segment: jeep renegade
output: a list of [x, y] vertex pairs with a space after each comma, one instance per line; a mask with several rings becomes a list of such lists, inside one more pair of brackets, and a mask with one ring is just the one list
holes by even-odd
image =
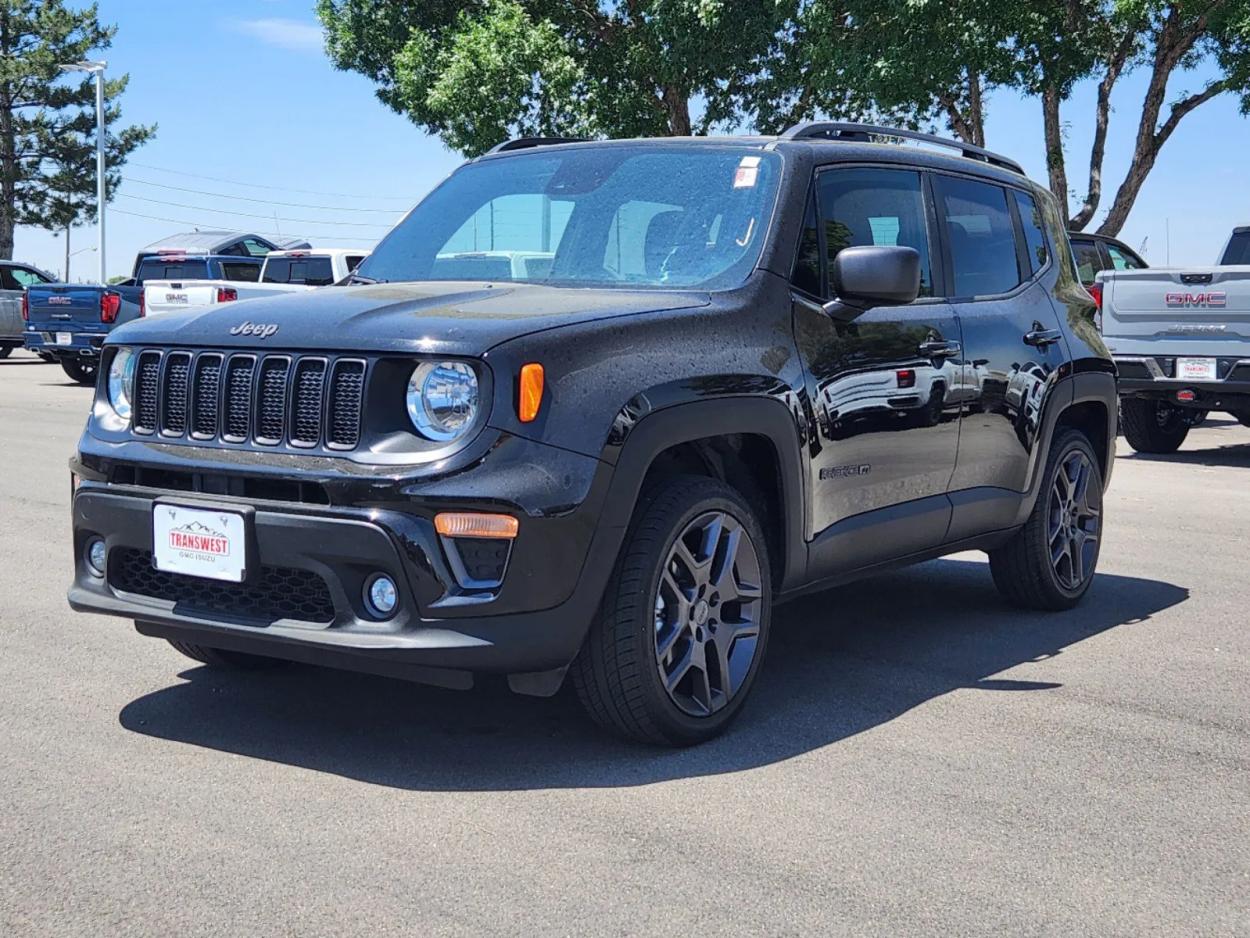
[[[1116, 383], [1054, 201], [1011, 161], [976, 147], [886, 128], [818, 122], [773, 137], [606, 141], [514, 140], [463, 166], [419, 204], [344, 283], [316, 291], [134, 322], [109, 335], [94, 404], [73, 468], [74, 609], [121, 616], [205, 665], [252, 667], [293, 659], [468, 689], [479, 674], [502, 674], [517, 693], [553, 695], [568, 677], [596, 722], [635, 739], [680, 746], [711, 738], [739, 713], [762, 667], [775, 603], [891, 567], [968, 549], [988, 551], [993, 580], [1009, 600], [1032, 608], [1064, 610], [1083, 597], [1094, 575], [1115, 441]], [[882, 145], [893, 136], [920, 146]]]

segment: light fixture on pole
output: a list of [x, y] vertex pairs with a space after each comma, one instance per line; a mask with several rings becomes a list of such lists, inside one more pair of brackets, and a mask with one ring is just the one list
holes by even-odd
[[85, 61], [76, 63], [59, 65], [62, 71], [86, 72], [95, 76], [97, 138], [96, 143], [98, 242], [99, 283], [107, 283], [105, 255], [105, 226], [106, 178], [105, 153], [106, 139], [103, 82], [107, 61]]

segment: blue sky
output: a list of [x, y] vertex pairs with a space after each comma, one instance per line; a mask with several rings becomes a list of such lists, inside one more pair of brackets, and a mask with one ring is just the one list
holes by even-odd
[[[157, 138], [134, 155], [108, 212], [108, 274], [128, 274], [136, 249], [165, 235], [197, 225], [300, 234], [324, 246], [369, 245], [461, 160], [457, 155], [378, 102], [367, 79], [334, 70], [325, 55], [311, 0], [262, 0], [184, 4], [140, 4], [130, 0], [100, 0], [101, 18], [120, 27], [115, 45], [105, 53], [111, 74], [129, 72], [131, 84], [123, 100], [124, 122], [159, 123]], [[1172, 264], [1211, 263], [1234, 224], [1250, 224], [1250, 198], [1245, 154], [1250, 152], [1250, 122], [1239, 115], [1235, 98], [1225, 95], [1192, 112], [1166, 146], [1120, 237], [1136, 249], [1145, 241], [1149, 262], [1162, 265], [1169, 251]], [[988, 145], [1021, 161], [1034, 180], [1046, 181], [1039, 104], [999, 93], [989, 101]], [[1124, 80], [1116, 96], [1105, 174], [1104, 210], [1127, 165], [1145, 76]], [[1093, 88], [1084, 87], [1067, 106], [1070, 183], [1083, 192], [1093, 118]], [[64, 239], [36, 229], [20, 228], [14, 256], [58, 273], [64, 266]], [[89, 249], [71, 259], [73, 280], [95, 277], [97, 255]], [[94, 227], [73, 231], [73, 251], [96, 244]], [[1200, 87], [1201, 74], [1175, 78], [1171, 95]]]

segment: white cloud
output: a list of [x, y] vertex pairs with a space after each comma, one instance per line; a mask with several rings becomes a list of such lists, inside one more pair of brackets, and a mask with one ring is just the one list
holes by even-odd
[[322, 31], [318, 25], [302, 20], [275, 17], [232, 21], [231, 25], [235, 29], [267, 44], [294, 51], [307, 52], [311, 51], [320, 52], [324, 47], [324, 39]]

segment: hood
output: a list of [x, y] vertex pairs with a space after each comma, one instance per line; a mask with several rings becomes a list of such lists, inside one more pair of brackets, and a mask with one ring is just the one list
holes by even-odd
[[113, 331], [108, 344], [143, 344], [227, 348], [268, 348], [294, 350], [409, 352], [477, 356], [499, 343], [529, 333], [590, 320], [705, 306], [711, 301], [707, 293], [547, 286], [528, 284], [491, 284], [456, 282], [417, 282], [321, 288], [313, 291], [227, 303], [139, 320]]

